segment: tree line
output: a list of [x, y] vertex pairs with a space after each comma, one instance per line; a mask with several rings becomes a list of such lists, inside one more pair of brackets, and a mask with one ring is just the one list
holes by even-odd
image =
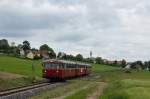
[[[0, 39], [0, 54], [4, 54], [11, 55], [18, 57], [20, 57], [20, 53], [22, 49], [23, 50], [25, 55], [27, 55], [30, 51], [35, 52], [49, 52], [46, 54], [50, 57], [48, 58], [55, 59], [67, 60], [74, 61], [79, 61], [89, 63], [103, 64], [125, 68], [129, 63], [126, 62], [126, 60], [116, 61], [118, 60], [113, 61], [105, 60], [100, 57], [92, 57], [84, 58], [82, 54], [78, 54], [74, 56], [75, 55], [69, 54], [67, 54], [63, 52], [58, 52], [58, 54], [56, 54], [56, 53], [49, 45], [45, 44], [42, 45], [38, 48], [40, 49], [32, 48], [30, 42], [26, 40], [24, 41], [20, 44], [16, 45], [15, 42], [13, 42], [9, 45], [8, 41], [6, 39], [2, 39], [1, 41]], [[130, 62], [131, 68], [135, 69], [138, 65], [141, 69], [148, 69], [150, 72], [150, 61], [146, 61], [144, 62], [140, 61], [136, 61], [131, 63]], [[44, 57], [42, 56], [35, 56], [34, 59], [41, 59]]]
[[[59, 52], [57, 55], [56, 52], [52, 49], [54, 48], [52, 48], [46, 44], [41, 45], [39, 48], [40, 49], [33, 48], [31, 47], [30, 42], [26, 40], [22, 42], [22, 44], [15, 45], [15, 42], [13, 42], [9, 45], [8, 41], [6, 39], [2, 39], [1, 41], [0, 39], [0, 53], [8, 54], [9, 55], [20, 56], [20, 51], [23, 50], [25, 55], [26, 55], [31, 51], [36, 52], [34, 51], [46, 52], [47, 52], [47, 53], [49, 57], [50, 58], [54, 58], [66, 60], [82, 61], [89, 62], [93, 62], [89, 59], [91, 58], [84, 58], [82, 54], [77, 54], [76, 56], [69, 54], [69, 55], [63, 52]], [[35, 56], [35, 59], [40, 59], [43, 57], [41, 56], [42, 57]]]

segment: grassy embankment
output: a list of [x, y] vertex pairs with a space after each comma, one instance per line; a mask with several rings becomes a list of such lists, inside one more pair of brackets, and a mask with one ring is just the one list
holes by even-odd
[[24, 86], [29, 85], [33, 83], [33, 79], [31, 78], [21, 77], [23, 78], [0, 78], [0, 91], [3, 90], [14, 88]]
[[40, 77], [41, 75], [41, 70], [42, 68], [40, 59], [39, 61], [35, 60], [20, 59], [18, 58], [6, 56], [0, 56], [0, 71], [12, 72], [13, 73], [24, 75], [29, 76], [33, 75], [32, 68], [32, 64], [34, 64], [35, 68], [35, 75]]
[[[19, 74], [25, 76], [21, 78], [11, 78], [3, 77], [1, 78], [0, 76], [0, 90], [4, 90], [6, 89], [18, 87], [26, 85], [32, 84], [34, 79], [34, 76], [39, 77], [41, 77], [41, 71], [42, 67], [41, 65], [41, 61], [37, 61], [22, 59], [17, 58], [13, 57], [5, 56], [0, 56], [0, 71], [5, 72], [7, 72]], [[32, 64], [34, 64], [35, 68], [35, 72], [32, 72]]]

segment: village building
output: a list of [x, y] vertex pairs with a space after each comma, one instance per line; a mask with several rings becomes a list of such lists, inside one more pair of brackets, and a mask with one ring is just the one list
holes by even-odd
[[30, 51], [27, 55], [26, 57], [30, 59], [34, 59], [34, 55], [32, 51]]
[[51, 52], [47, 51], [42, 51], [37, 50], [33, 51], [30, 51], [26, 56], [27, 58], [32, 59], [43, 57], [43, 58], [46, 57], [46, 58], [49, 57], [49, 53]]
[[30, 51], [26, 56], [27, 58], [32, 59], [36, 58], [36, 57], [40, 58], [41, 56], [41, 55], [40, 51]]
[[25, 56], [25, 53], [23, 49], [20, 49], [20, 56], [23, 57]]

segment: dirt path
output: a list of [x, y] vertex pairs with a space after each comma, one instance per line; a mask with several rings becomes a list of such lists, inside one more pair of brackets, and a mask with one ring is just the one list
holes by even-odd
[[16, 78], [25, 77], [22, 75], [12, 73], [4, 72], [0, 71], [0, 78]]
[[59, 97], [53, 98], [56, 99], [64, 99], [64, 98], [73, 94], [83, 89], [84, 89], [88, 88], [90, 84], [89, 84], [85, 86], [75, 90], [65, 94], [65, 95]]
[[100, 82], [98, 86], [94, 92], [87, 97], [87, 99], [98, 99], [98, 98], [101, 94], [104, 88], [106, 87], [107, 83], [101, 82]]

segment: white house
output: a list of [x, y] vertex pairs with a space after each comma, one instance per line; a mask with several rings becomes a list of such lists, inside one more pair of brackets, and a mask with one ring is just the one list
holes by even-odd
[[25, 53], [23, 49], [20, 49], [20, 56], [23, 57], [25, 56]]
[[27, 55], [26, 57], [30, 59], [34, 59], [34, 55], [31, 50]]
[[126, 69], [130, 69], [131, 67], [131, 65], [129, 64], [124, 68]]

